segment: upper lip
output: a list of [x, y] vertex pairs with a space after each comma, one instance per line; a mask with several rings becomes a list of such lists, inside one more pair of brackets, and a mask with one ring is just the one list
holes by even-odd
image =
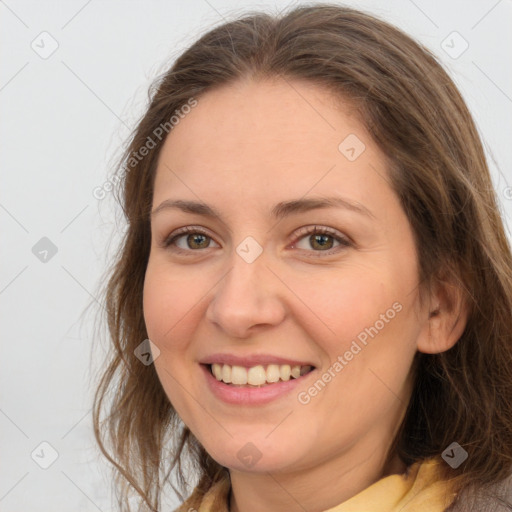
[[201, 364], [210, 365], [215, 363], [220, 364], [226, 364], [232, 366], [252, 367], [259, 365], [267, 365], [271, 364], [297, 366], [315, 366], [311, 362], [305, 361], [298, 361], [296, 360], [269, 354], [256, 354], [245, 356], [239, 356], [232, 354], [217, 353], [207, 356], [200, 361]]

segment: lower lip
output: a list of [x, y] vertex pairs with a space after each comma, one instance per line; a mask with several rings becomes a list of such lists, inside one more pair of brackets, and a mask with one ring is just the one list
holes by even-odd
[[287, 394], [293, 390], [298, 386], [304, 383], [304, 379], [308, 378], [315, 370], [296, 379], [292, 379], [271, 384], [260, 387], [244, 387], [229, 385], [217, 380], [212, 374], [208, 365], [201, 364], [202, 371], [204, 372], [208, 386], [214, 395], [221, 400], [229, 404], [246, 405], [260, 405], [268, 403]]

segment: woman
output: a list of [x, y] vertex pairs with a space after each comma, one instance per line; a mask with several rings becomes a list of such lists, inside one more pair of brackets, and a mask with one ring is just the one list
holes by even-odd
[[[123, 181], [121, 201], [129, 226], [105, 293], [114, 353], [97, 390], [94, 411], [95, 434], [103, 453], [116, 467], [122, 510], [132, 486], [151, 510], [160, 510], [161, 494], [174, 467], [186, 501], [178, 510], [249, 512], [260, 510], [379, 511], [505, 510], [512, 455], [512, 257], [479, 137], [471, 117], [456, 87], [429, 51], [389, 24], [353, 9], [328, 4], [298, 7], [278, 17], [255, 13], [213, 29], [183, 53], [152, 90], [151, 102], [120, 164]], [[108, 390], [115, 390], [105, 427], [99, 418]]]

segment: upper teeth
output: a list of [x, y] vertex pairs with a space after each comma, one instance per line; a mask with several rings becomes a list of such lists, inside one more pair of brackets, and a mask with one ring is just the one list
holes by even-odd
[[250, 385], [257, 386], [269, 383], [274, 383], [280, 380], [287, 381], [291, 378], [297, 378], [309, 372], [312, 368], [311, 366], [298, 366], [300, 365], [291, 366], [287, 364], [283, 365], [271, 364], [266, 367], [259, 365], [248, 368], [215, 363], [211, 365], [213, 375], [220, 381], [237, 385]]

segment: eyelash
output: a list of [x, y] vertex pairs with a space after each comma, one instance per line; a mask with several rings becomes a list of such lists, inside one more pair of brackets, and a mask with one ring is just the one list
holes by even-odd
[[[317, 257], [328, 256], [337, 252], [342, 248], [348, 248], [353, 246], [352, 241], [335, 230], [331, 228], [319, 226], [307, 226], [299, 229], [295, 235], [292, 244], [293, 248], [300, 240], [308, 235], [318, 234], [331, 236], [335, 241], [340, 242], [338, 246], [325, 251], [319, 251], [303, 249], [298, 249], [300, 250], [314, 253], [318, 253]], [[168, 237], [162, 242], [161, 246], [178, 253], [190, 255], [190, 253], [200, 251], [203, 249], [182, 249], [177, 247], [171, 248], [175, 241], [185, 235], [194, 234], [200, 234], [212, 240], [213, 239], [207, 232], [200, 228], [191, 226], [182, 228]]]

